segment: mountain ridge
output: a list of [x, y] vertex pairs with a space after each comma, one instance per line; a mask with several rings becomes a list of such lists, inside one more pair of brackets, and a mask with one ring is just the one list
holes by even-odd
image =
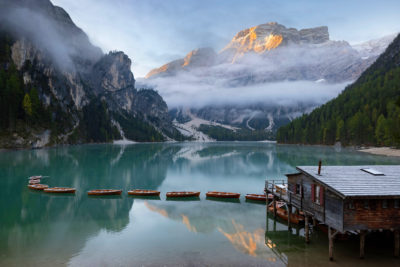
[[0, 114], [2, 121], [0, 125], [0, 147], [38, 147], [59, 144], [98, 142], [108, 142], [124, 137], [137, 141], [162, 141], [182, 137], [173, 126], [166, 104], [158, 93], [152, 90], [138, 90], [135, 86], [135, 79], [131, 69], [131, 59], [121, 51], [113, 51], [103, 55], [101, 49], [93, 45], [85, 33], [75, 25], [68, 14], [61, 7], [57, 7], [47, 0], [34, 1], [24, 0], [16, 0], [12, 2], [1, 0], [0, 5], [0, 84], [1, 106]]
[[[159, 91], [170, 105], [170, 113], [173, 119], [177, 119], [179, 123], [187, 124], [191, 114], [200, 119], [207, 120], [211, 126], [214, 122], [250, 130], [264, 130], [272, 134], [264, 135], [271, 138], [279, 127], [288, 123], [301, 114], [308, 113], [329, 99], [317, 99], [311, 96], [307, 99], [284, 101], [280, 98], [276, 100], [272, 98], [266, 92], [264, 97], [256, 97], [246, 104], [244, 102], [234, 103], [229, 102], [233, 93], [239, 94], [241, 99], [253, 95], [259, 95], [262, 90], [273, 92], [287, 90], [287, 98], [292, 99], [290, 94], [299, 94], [289, 88], [304, 88], [305, 92], [313, 87], [318, 96], [317, 86], [324, 95], [327, 90], [341, 90], [349, 83], [357, 79], [365, 69], [369, 67], [386, 47], [391, 40], [391, 36], [354, 47], [345, 41], [330, 40], [328, 28], [324, 26], [299, 30], [286, 27], [277, 23], [267, 23], [246, 29], [237, 33], [229, 44], [218, 53], [214, 51], [208, 54], [216, 54], [216, 59], [207, 60], [207, 65], [192, 66], [188, 65], [183, 67], [184, 58], [176, 60], [150, 72], [144, 80], [139, 80], [140, 84], [154, 88]], [[203, 103], [199, 101], [193, 102], [190, 97], [185, 98], [181, 96], [187, 94], [190, 88], [201, 97], [204, 92], [209, 92], [217, 96]], [[174, 100], [174, 93], [177, 99], [183, 99], [178, 103], [169, 103], [169, 99]], [[224, 91], [229, 97], [219, 96]], [[188, 52], [187, 57], [192, 53]]]
[[276, 49], [281, 46], [285, 46], [293, 44], [320, 44], [329, 41], [329, 36], [328, 27], [324, 26], [317, 27], [298, 30], [294, 28], [287, 28], [283, 25], [279, 24], [276, 22], [271, 22], [269, 23], [263, 24], [243, 30], [237, 33], [230, 42], [219, 52], [224, 57], [228, 57], [230, 62], [233, 63], [247, 52], [253, 52], [258, 54], [262, 54], [271, 50]]
[[[172, 61], [150, 71], [144, 78], [149, 79], [174, 76], [189, 70], [197, 70], [207, 72], [206, 68], [222, 65], [226, 63], [239, 66], [243, 65], [243, 71], [239, 71], [241, 76], [247, 77], [240, 84], [253, 83], [258, 83], [288, 80], [318, 80], [322, 79], [332, 82], [350, 81], [356, 79], [377, 57], [393, 39], [393, 35], [369, 41], [371, 47], [367, 47], [367, 42], [352, 46], [347, 41], [334, 41], [329, 39], [328, 27], [323, 26], [298, 30], [294, 28], [288, 28], [275, 22], [271, 22], [252, 27], [238, 32], [224, 48], [217, 53], [211, 48], [206, 48], [205, 58], [197, 57], [208, 64], [197, 64], [196, 58], [193, 65], [184, 63], [185, 59], [194, 53], [205, 48], [196, 49], [191, 51], [183, 58]], [[306, 71], [292, 64], [278, 63], [285, 60], [285, 52], [291, 60], [305, 56], [313, 59], [313, 63], [300, 62], [306, 67]], [[269, 64], [281, 64], [283, 73], [270, 71], [265, 67]], [[230, 73], [228, 65], [224, 76], [234, 76], [236, 73]], [[253, 66], [258, 71], [248, 71]], [[253, 72], [259, 72], [257, 77]]]

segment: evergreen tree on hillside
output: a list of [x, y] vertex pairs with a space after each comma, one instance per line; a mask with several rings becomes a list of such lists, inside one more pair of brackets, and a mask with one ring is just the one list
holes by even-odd
[[346, 88], [339, 96], [320, 107], [316, 109], [310, 114], [297, 118], [288, 125], [280, 128], [277, 133], [278, 142], [285, 143], [324, 144], [331, 145], [338, 141], [345, 145], [357, 145], [400, 146], [400, 34], [381, 56], [377, 60], [376, 62], [365, 71], [356, 82]]

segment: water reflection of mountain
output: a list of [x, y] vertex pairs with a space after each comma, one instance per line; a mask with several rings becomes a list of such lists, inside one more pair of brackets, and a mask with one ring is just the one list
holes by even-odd
[[250, 178], [265, 179], [265, 177], [284, 177], [284, 174], [293, 170], [293, 167], [284, 162], [280, 162], [276, 157], [276, 145], [253, 142], [246, 143], [222, 142], [223, 143], [199, 144], [188, 144], [181, 147], [180, 151], [174, 155], [174, 168], [180, 171], [189, 169], [191, 174], [200, 173], [203, 175], [211, 177], [216, 176], [227, 176], [233, 179], [242, 179], [243, 177]]
[[[2, 226], [0, 230], [0, 250], [4, 252], [11, 252], [22, 255], [20, 259], [32, 256], [51, 253], [60, 253], [60, 261], [66, 260], [80, 249], [78, 245], [83, 246], [87, 238], [96, 234], [103, 229], [107, 231], [121, 231], [129, 222], [129, 212], [134, 200], [127, 197], [112, 199], [90, 198], [85, 194], [89, 190], [95, 188], [121, 188], [125, 191], [133, 187], [142, 188], [157, 188], [165, 178], [171, 155], [175, 152], [173, 147], [166, 148], [162, 145], [153, 145], [126, 147], [103, 145], [95, 145], [26, 151], [6, 151], [0, 154], [0, 177], [6, 177], [0, 180], [0, 220]], [[34, 174], [45, 174], [51, 177], [42, 181], [52, 186], [71, 186], [77, 188], [77, 193], [73, 196], [50, 195], [42, 192], [31, 191], [26, 187], [27, 177]]]
[[201, 201], [194, 203], [178, 203], [181, 205], [171, 204], [168, 202], [146, 202], [146, 207], [150, 210], [158, 213], [165, 217], [175, 221], [180, 222], [191, 232], [206, 234], [214, 232], [218, 232], [231, 243], [236, 250], [244, 254], [254, 257], [274, 262], [277, 260], [276, 255], [265, 245], [265, 228], [263, 224], [265, 216], [265, 206], [260, 206], [254, 207], [254, 205], [245, 203], [239, 204]]
[[[0, 265], [24, 265], [30, 260], [37, 264], [50, 265], [45, 262], [46, 255], [56, 255], [60, 265], [64, 265], [91, 240], [95, 240], [104, 232], [121, 234], [125, 229], [136, 226], [130, 218], [139, 219], [144, 210], [151, 214], [162, 214], [170, 222], [182, 224], [179, 230], [206, 235], [211, 235], [217, 240], [224, 240], [229, 250], [239, 251], [238, 255], [246, 255], [245, 260], [279, 260], [264, 241], [264, 237], [261, 230], [265, 228], [265, 206], [246, 203], [239, 204], [208, 201], [185, 202], [149, 201], [146, 208], [143, 204], [143, 199], [138, 201], [125, 195], [117, 199], [87, 198], [86, 191], [96, 188], [120, 188], [125, 191], [132, 188], [160, 189], [163, 194], [168, 190], [179, 190], [182, 186], [188, 190], [222, 190], [244, 193], [256, 193], [262, 191], [265, 177], [284, 177], [285, 173], [294, 171], [294, 166], [313, 164], [320, 159], [330, 164], [393, 163], [393, 159], [361, 154], [364, 158], [358, 158], [358, 154], [351, 151], [335, 152], [333, 148], [304, 147], [272, 145], [260, 143], [238, 143], [232, 142], [209, 144], [177, 143], [167, 144], [136, 144], [131, 146], [93, 145], [62, 147], [50, 149], [15, 151], [1, 151], [0, 156], [0, 258]], [[52, 186], [72, 186], [77, 188], [76, 196], [56, 196], [27, 190], [27, 177], [35, 174], [51, 175], [49, 179], [43, 181]], [[136, 207], [143, 210], [137, 209], [135, 214], [130, 217], [129, 213]], [[169, 237], [167, 232], [164, 242], [169, 243]], [[216, 256], [211, 262], [218, 263], [219, 258]], [[127, 244], [136, 243], [127, 237]], [[151, 248], [154, 244], [146, 244]]]

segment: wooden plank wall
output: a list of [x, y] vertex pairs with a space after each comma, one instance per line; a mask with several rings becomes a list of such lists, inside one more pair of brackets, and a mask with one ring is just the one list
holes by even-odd
[[312, 192], [311, 188], [314, 183], [318, 183], [311, 178], [303, 174], [293, 176], [289, 176], [288, 179], [289, 188], [295, 188], [296, 183], [302, 184], [303, 198], [301, 199], [299, 194], [292, 197], [292, 204], [311, 214], [320, 222], [325, 223], [338, 230], [343, 230], [343, 200], [325, 188], [324, 189], [324, 197], [323, 206], [317, 204], [313, 202], [311, 196]]
[[353, 202], [354, 209], [349, 208], [349, 202], [352, 200], [346, 200], [344, 207], [344, 230], [368, 230], [391, 229], [400, 229], [400, 208], [394, 208], [394, 199], [388, 199], [387, 201], [388, 207], [383, 209], [382, 205], [383, 199], [374, 199], [368, 200], [369, 208], [365, 208], [364, 199], [354, 199]]
[[325, 223], [330, 226], [337, 230], [342, 231], [343, 231], [343, 225], [344, 227], [343, 218], [343, 209], [344, 203], [343, 199], [342, 199], [332, 192], [326, 189], [325, 194]]

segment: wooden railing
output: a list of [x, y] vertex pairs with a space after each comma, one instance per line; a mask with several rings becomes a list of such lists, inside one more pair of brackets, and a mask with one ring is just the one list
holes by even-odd
[[288, 185], [287, 181], [283, 180], [266, 180], [265, 183], [265, 190], [267, 194], [270, 193], [274, 195], [280, 197], [278, 198], [288, 197]]

